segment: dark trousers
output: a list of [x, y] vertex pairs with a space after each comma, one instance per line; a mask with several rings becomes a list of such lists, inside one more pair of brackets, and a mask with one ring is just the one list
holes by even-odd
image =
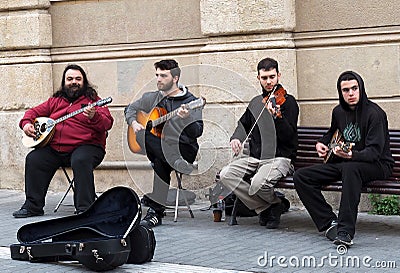
[[74, 204], [77, 211], [82, 211], [87, 209], [95, 200], [95, 191], [93, 169], [101, 163], [105, 155], [105, 151], [102, 147], [94, 145], [81, 145], [70, 153], [60, 153], [47, 146], [33, 150], [27, 155], [25, 163], [25, 188], [26, 200], [22, 208], [25, 208], [32, 212], [37, 213], [43, 212], [43, 208], [45, 205], [45, 199], [49, 185], [57, 169], [62, 166], [71, 167], [73, 171], [75, 192], [74, 193]]
[[148, 206], [154, 209], [161, 218], [164, 214], [166, 199], [167, 201], [168, 192], [171, 179], [170, 175], [173, 170], [173, 164], [177, 159], [181, 157], [191, 163], [193, 163], [196, 157], [198, 149], [190, 145], [180, 144], [175, 147], [164, 142], [162, 142], [160, 138], [147, 131], [146, 130], [145, 139], [146, 155], [151, 162], [154, 171], [153, 184], [153, 191], [144, 196], [144, 200]]
[[[376, 163], [358, 162], [343, 162], [341, 163], [332, 163], [316, 165], [298, 169], [294, 174], [293, 180], [297, 192], [301, 200], [306, 208], [319, 231], [325, 231], [330, 225], [331, 221], [337, 218], [338, 222], [338, 231], [345, 231], [354, 237], [359, 203], [360, 199], [362, 186], [372, 180], [387, 178], [391, 174], [391, 169]], [[338, 216], [332, 211], [332, 207], [327, 203], [321, 192], [321, 186], [337, 180], [341, 180], [343, 185]]]

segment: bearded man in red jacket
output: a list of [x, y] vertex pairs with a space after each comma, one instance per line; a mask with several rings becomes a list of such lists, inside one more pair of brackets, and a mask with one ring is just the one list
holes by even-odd
[[78, 65], [72, 64], [65, 67], [60, 88], [46, 101], [26, 111], [19, 125], [27, 137], [34, 139], [37, 135], [34, 125], [35, 118], [46, 117], [55, 120], [75, 112], [71, 116], [55, 125], [53, 135], [46, 145], [38, 145], [26, 155], [25, 166], [25, 191], [26, 199], [21, 208], [12, 214], [17, 218], [23, 218], [44, 215], [45, 198], [50, 183], [57, 169], [63, 166], [72, 168], [74, 179], [74, 197], [75, 213], [80, 213], [87, 209], [95, 200], [95, 190], [93, 169], [101, 163], [105, 155], [105, 149], [107, 132], [113, 126], [113, 119], [107, 107], [101, 107], [96, 104], [100, 99], [96, 91], [88, 81], [85, 71]]

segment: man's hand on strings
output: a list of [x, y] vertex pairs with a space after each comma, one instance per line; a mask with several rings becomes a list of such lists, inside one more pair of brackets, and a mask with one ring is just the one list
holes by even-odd
[[131, 128], [132, 126], [134, 132], [136, 133], [141, 130], [145, 129], [145, 127], [141, 124], [139, 123], [135, 120], [134, 120], [131, 125]]
[[272, 116], [276, 116], [279, 111], [280, 113], [280, 105], [277, 105], [274, 107], [271, 101], [269, 101], [266, 107], [268, 111], [269, 111]]
[[184, 108], [186, 107], [182, 106], [181, 106], [178, 111], [177, 114], [178, 116], [182, 118], [186, 118], [189, 117], [190, 113], [188, 112], [190, 111]]
[[84, 110], [83, 114], [90, 119], [92, 119], [94, 116], [96, 112], [96, 108], [94, 107], [86, 107]]
[[325, 157], [327, 154], [329, 150], [329, 147], [324, 144], [320, 142], [317, 142], [316, 146], [316, 150], [317, 152], [319, 157]]
[[351, 149], [349, 152], [344, 151], [340, 146], [336, 146], [333, 148], [333, 152], [336, 156], [347, 159], [351, 159], [352, 157], [352, 153]]
[[242, 145], [239, 139], [232, 139], [230, 143], [231, 148], [235, 155], [238, 155], [241, 150]]
[[29, 123], [28, 123], [24, 125], [23, 130], [25, 134], [29, 137], [35, 137], [35, 130], [33, 124]]

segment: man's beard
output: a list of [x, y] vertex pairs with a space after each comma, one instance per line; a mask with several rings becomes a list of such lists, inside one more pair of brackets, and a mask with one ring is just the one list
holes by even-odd
[[164, 85], [157, 84], [159, 85], [157, 86], [160, 91], [165, 91], [163, 92], [170, 91], [174, 83], [172, 82], [174, 81], [171, 81], [169, 82]]
[[80, 97], [84, 92], [83, 88], [77, 85], [74, 85], [70, 87], [64, 86], [64, 91], [66, 95], [67, 98], [71, 101], [73, 101]]

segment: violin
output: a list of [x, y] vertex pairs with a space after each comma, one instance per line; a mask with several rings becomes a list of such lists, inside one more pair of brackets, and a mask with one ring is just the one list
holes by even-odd
[[281, 109], [277, 107], [277, 105], [281, 106], [286, 100], [285, 95], [286, 97], [287, 93], [285, 89], [281, 86], [279, 86], [279, 88], [272, 92], [271, 93], [269, 96], [264, 97], [262, 101], [265, 105], [266, 108], [269, 102], [271, 102], [275, 110], [274, 118], [279, 117], [277, 118], [282, 118], [282, 114], [280, 110]]

